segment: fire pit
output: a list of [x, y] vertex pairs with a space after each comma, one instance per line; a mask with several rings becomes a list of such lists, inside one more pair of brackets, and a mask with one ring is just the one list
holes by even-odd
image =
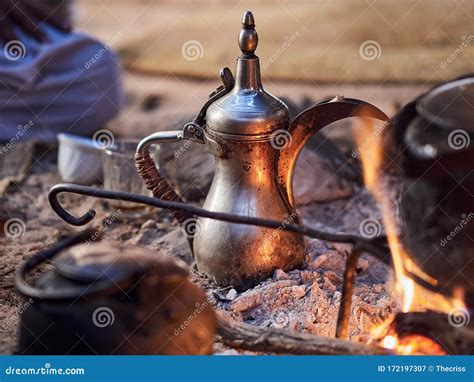
[[[95, 210], [77, 218], [65, 211], [58, 199], [60, 193], [73, 193], [111, 200], [140, 203], [167, 210], [181, 223], [201, 223], [210, 230], [205, 234], [185, 231], [201, 272], [194, 272], [194, 281], [207, 291], [207, 296], [217, 310], [218, 338], [225, 345], [239, 349], [272, 353], [311, 354], [473, 354], [474, 336], [470, 316], [472, 309], [472, 284], [468, 277], [472, 264], [467, 252], [472, 248], [454, 244], [454, 235], [445, 229], [452, 226], [454, 216], [460, 215], [469, 224], [472, 212], [465, 210], [458, 200], [471, 200], [472, 179], [471, 170], [458, 156], [473, 157], [470, 143], [455, 155], [441, 143], [472, 117], [461, 113], [460, 121], [451, 113], [432, 115], [443, 99], [455, 97], [459, 87], [462, 96], [472, 99], [471, 80], [442, 87], [406, 106], [390, 123], [382, 135], [365, 118], [358, 137], [360, 145], [371, 140], [360, 152], [365, 183], [379, 204], [385, 237], [378, 219], [360, 219], [359, 233], [342, 233], [338, 230], [318, 229], [300, 223], [312, 212], [297, 213], [292, 187], [294, 163], [310, 135], [328, 124], [348, 116], [358, 116], [382, 120], [386, 118], [380, 110], [362, 101], [340, 97], [330, 98], [305, 111], [290, 124], [285, 106], [261, 88], [257, 58], [254, 54], [257, 39], [252, 15], [248, 13], [244, 16], [243, 29], [239, 42], [242, 50], [236, 81], [226, 68], [221, 73], [223, 84], [211, 96], [195, 119], [179, 131], [151, 135], [139, 145], [136, 158], [138, 171], [155, 197], [63, 184], [53, 187], [49, 195], [52, 209], [68, 223], [79, 226], [90, 222], [95, 217]], [[184, 203], [160, 174], [148, 155], [147, 148], [153, 142], [183, 140], [209, 145], [219, 164], [216, 183], [203, 209]], [[393, 265], [395, 276], [394, 284], [400, 307], [387, 297], [387, 312], [377, 325], [372, 325], [372, 338], [354, 338], [351, 329], [356, 308], [361, 309], [354, 292], [359, 274], [377, 267], [377, 262]], [[315, 319], [310, 316], [304, 326], [292, 316], [304, 311], [305, 304], [321, 309], [337, 310], [337, 322], [333, 324], [333, 333], [323, 336], [309, 330]], [[240, 207], [236, 210], [233, 203], [223, 202], [222, 182], [231, 171], [248, 180], [239, 190], [246, 198], [236, 195]], [[237, 115], [227, 106], [239, 104], [249, 115], [251, 102], [245, 99], [254, 90], [262, 97], [256, 125], [247, 122], [245, 113]], [[388, 151], [390, 164], [397, 162], [404, 152], [409, 153], [397, 164], [402, 171], [390, 178], [382, 176], [385, 165], [379, 141], [383, 138], [391, 145]], [[262, 200], [246, 192], [252, 187], [257, 196], [262, 178], [268, 188], [263, 191], [276, 191], [275, 201], [253, 210], [247, 205], [255, 205]], [[336, 268], [345, 268], [342, 275], [330, 270], [332, 258], [323, 254], [314, 259], [307, 254], [314, 250], [313, 246], [324, 245], [325, 249], [341, 255]], [[286, 151], [274, 148], [276, 131], [285, 132], [295, 145]], [[389, 178], [401, 182], [401, 209], [387, 193], [398, 188], [382, 184]], [[430, 261], [427, 253], [434, 237], [438, 240], [442, 256], [440, 262]], [[265, 320], [255, 309], [266, 303], [273, 310], [271, 320]], [[420, 132], [433, 125], [438, 129], [427, 143]], [[287, 306], [280, 310], [270, 304], [278, 293]], [[332, 294], [333, 300], [317, 300], [321, 289]], [[441, 178], [430, 168], [434, 167], [451, 170]], [[436, 210], [431, 220], [419, 215], [432, 209]], [[451, 272], [439, 272], [440, 265], [452, 264]], [[221, 258], [217, 260], [205, 251], [211, 247]], [[148, 221], [139, 228], [145, 231], [157, 223]], [[238, 236], [238, 250], [234, 252], [232, 233]], [[377, 310], [377, 302], [373, 300], [363, 308]], [[261, 123], [263, 116], [273, 129], [267, 131]], [[308, 248], [303, 252], [303, 236], [310, 238]], [[455, 183], [460, 189], [452, 194], [449, 187]], [[440, 221], [440, 211], [452, 219]], [[226, 131], [230, 124], [239, 131]], [[211, 111], [210, 125], [205, 117]], [[445, 236], [432, 236], [432, 230]], [[248, 243], [256, 246], [241, 250]], [[420, 194], [431, 196], [426, 202]], [[193, 244], [195, 234], [198, 238], [198, 245]], [[277, 110], [273, 116], [264, 113]], [[274, 262], [274, 254], [282, 256]]]
[[[387, 119], [380, 110], [362, 101], [338, 97], [324, 101], [303, 112], [288, 126], [288, 114], [285, 105], [264, 91], [261, 84], [258, 60], [254, 53], [258, 42], [252, 14], [248, 11], [244, 16], [239, 42], [243, 54], [239, 57], [236, 81], [227, 68], [220, 71], [223, 85], [214, 91], [196, 118], [180, 131], [152, 134], [138, 145], [136, 157], [137, 169], [156, 198], [73, 185], [57, 185], [51, 189], [49, 200], [55, 212], [71, 225], [83, 225], [92, 220], [95, 214], [93, 210], [78, 218], [66, 213], [57, 199], [58, 194], [65, 192], [146, 204], [172, 211], [172, 215], [185, 227], [192, 221], [195, 232], [188, 238], [199, 269], [220, 286], [233, 288], [217, 293], [217, 300], [232, 301], [237, 293], [256, 285], [273, 273], [273, 278], [292, 280], [285, 272], [302, 266], [303, 246], [302, 235], [326, 241], [349, 244], [346, 255], [335, 335], [338, 339], [318, 337], [273, 329], [255, 328], [233, 322], [221, 315], [219, 325], [222, 342], [245, 349], [300, 353], [363, 354], [395, 352], [405, 354], [428, 354], [472, 352], [471, 328], [462, 328], [462, 337], [457, 326], [460, 315], [466, 316], [466, 327], [470, 318], [465, 293], [470, 293], [470, 289], [458, 274], [447, 275], [433, 274], [433, 268], [426, 255], [427, 243], [414, 235], [417, 221], [424, 218], [415, 213], [426, 210], [433, 202], [432, 208], [451, 207], [449, 188], [430, 171], [430, 163], [440, 163], [459, 171], [459, 153], [445, 152], [446, 145], [435, 146], [446, 133], [450, 136], [463, 122], [473, 120], [469, 113], [446, 111], [435, 113], [442, 101], [454, 96], [472, 98], [472, 78], [440, 87], [405, 107], [389, 124], [388, 133], [379, 134], [369, 119]], [[381, 229], [372, 236], [370, 224], [361, 232], [362, 236], [322, 231], [301, 224], [295, 208], [292, 187], [295, 161], [310, 134], [335, 121], [350, 116], [365, 117], [357, 135], [361, 148], [360, 152], [365, 183], [379, 204], [387, 237], [381, 236]], [[374, 329], [370, 346], [348, 342], [354, 284], [358, 261], [363, 253], [369, 253], [386, 262], [389, 248], [396, 277], [396, 289], [401, 301], [401, 312]], [[184, 203], [159, 173], [147, 151], [151, 144], [183, 140], [207, 145], [216, 159], [217, 171], [203, 209]], [[381, 137], [395, 153], [389, 160], [392, 164], [401, 156], [397, 151], [408, 152], [401, 165], [403, 172], [397, 175], [402, 181], [401, 217], [406, 231], [402, 239], [398, 230], [396, 206], [387, 196], [387, 187], [383, 183]], [[455, 272], [472, 265], [462, 248], [448, 245], [443, 257], [452, 262]], [[424, 208], [418, 209], [420, 191], [437, 188], [448, 191], [429, 200]], [[240, 299], [233, 303], [234, 310], [249, 311], [256, 304], [249, 296], [247, 301]], [[433, 125], [435, 142], [425, 142], [419, 133]], [[276, 137], [275, 133], [283, 134], [290, 142], [282, 147], [277, 145], [282, 137]], [[459, 194], [466, 199], [471, 178]], [[422, 232], [429, 236], [433, 222], [429, 222]], [[420, 168], [429, 172], [429, 185], [423, 185], [425, 174]], [[283, 324], [287, 318], [284, 311], [276, 320]], [[460, 210], [452, 207], [448, 212], [451, 216]], [[462, 149], [472, 156], [469, 144]], [[422, 326], [423, 316], [432, 319]], [[454, 179], [465, 180], [462, 172]], [[457, 338], [467, 339], [467, 343], [458, 343]], [[290, 293], [299, 293], [297, 288]]]

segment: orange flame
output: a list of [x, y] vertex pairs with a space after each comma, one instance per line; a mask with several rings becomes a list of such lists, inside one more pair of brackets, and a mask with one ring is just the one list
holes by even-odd
[[[380, 181], [380, 175], [383, 169], [381, 168], [383, 151], [382, 146], [380, 130], [374, 130], [371, 122], [367, 118], [363, 118], [363, 123], [358, 128], [356, 135], [356, 142], [359, 147], [364, 147], [364, 150], [359, 150], [360, 158], [362, 165], [365, 186], [369, 190], [376, 200], [381, 211], [383, 224], [386, 232], [388, 242], [392, 255], [397, 282], [396, 287], [397, 291], [401, 293], [402, 309], [405, 312], [409, 311], [414, 299], [414, 284], [412, 280], [406, 276], [404, 269], [404, 258], [406, 255], [402, 249], [398, 237], [397, 226], [390, 201], [383, 191], [383, 186]], [[367, 146], [366, 142], [370, 142]]]
[[441, 347], [441, 346], [434, 342], [430, 339], [420, 335], [412, 335], [400, 338], [395, 334], [390, 334], [385, 336], [381, 342], [382, 346], [388, 349], [396, 351], [396, 353], [403, 355], [446, 355], [446, 353]]
[[[372, 120], [362, 117], [362, 123], [358, 124], [355, 136], [359, 155], [362, 165], [365, 186], [374, 197], [380, 209], [383, 223], [392, 257], [396, 279], [395, 288], [403, 312], [432, 310], [446, 313], [455, 308], [464, 307], [462, 295], [459, 291], [451, 298], [433, 292], [416, 283], [406, 273], [406, 269], [433, 285], [437, 285], [437, 280], [422, 272], [403, 248], [398, 235], [398, 227], [394, 213], [395, 209], [385, 190], [382, 174], [383, 157], [382, 136], [383, 128], [374, 128]], [[389, 320], [373, 330], [373, 337], [379, 339], [385, 335], [381, 341], [381, 345], [387, 348], [396, 350], [399, 354], [420, 354], [419, 347], [415, 341], [426, 346], [430, 343], [430, 354], [437, 354], [441, 351], [433, 341], [421, 336], [410, 336], [399, 339], [396, 333], [389, 333]], [[422, 342], [418, 337], [424, 338]]]

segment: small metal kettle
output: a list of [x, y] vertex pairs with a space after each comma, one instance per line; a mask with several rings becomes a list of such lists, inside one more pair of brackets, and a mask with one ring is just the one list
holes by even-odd
[[[254, 53], [259, 42], [252, 13], [247, 11], [244, 15], [238, 41], [242, 53], [237, 60], [236, 80], [228, 68], [221, 69], [222, 85], [213, 92], [195, 119], [184, 126], [183, 130], [160, 132], [151, 135], [142, 140], [137, 149], [136, 162], [138, 171], [155, 197], [175, 201], [181, 200], [172, 188], [160, 175], [148, 154], [150, 145], [187, 140], [204, 145], [215, 158], [216, 167], [212, 184], [203, 206], [206, 210], [275, 220], [299, 224], [292, 188], [294, 169], [299, 153], [311, 135], [335, 121], [354, 116], [360, 116], [386, 120], [387, 116], [376, 107], [361, 100], [339, 97], [323, 101], [304, 111], [290, 123], [288, 107], [279, 99], [264, 90], [261, 81], [259, 59]], [[244, 289], [268, 277], [276, 269], [290, 270], [301, 265], [304, 259], [304, 240], [302, 235], [285, 231], [232, 223], [200, 217], [197, 221], [193, 216], [180, 212], [175, 212], [175, 217], [185, 226], [191, 224], [193, 232], [191, 244], [198, 268], [220, 284], [233, 286], [238, 289]]]
[[[107, 242], [94, 242], [97, 231], [90, 230], [63, 240], [56, 246], [36, 254], [21, 265], [16, 275], [15, 287], [25, 299], [21, 309], [21, 319], [18, 354], [155, 354], [174, 355], [212, 354], [216, 324], [215, 312], [202, 290], [191, 281], [187, 267], [183, 262], [169, 256], [159, 255], [152, 251], [137, 247], [125, 249]], [[33, 282], [27, 281], [29, 274], [54, 257], [54, 267], [47, 269]]]

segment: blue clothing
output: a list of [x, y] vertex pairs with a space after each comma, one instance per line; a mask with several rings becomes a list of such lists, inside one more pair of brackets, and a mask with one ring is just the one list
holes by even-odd
[[79, 135], [90, 135], [95, 131], [101, 129], [105, 123], [115, 116], [123, 105], [124, 98], [121, 81], [122, 70], [116, 56], [108, 47], [89, 36], [79, 33], [63, 33], [49, 26], [43, 26], [50, 41], [42, 44], [20, 31], [18, 40], [11, 41], [0, 47], [0, 141], [35, 139], [47, 142], [55, 142], [57, 134], [64, 132]]

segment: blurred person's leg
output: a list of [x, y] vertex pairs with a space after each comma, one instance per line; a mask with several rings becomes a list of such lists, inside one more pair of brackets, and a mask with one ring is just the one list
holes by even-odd
[[[121, 69], [116, 56], [107, 46], [88, 36], [78, 33], [65, 33], [45, 23], [41, 29], [48, 37], [48, 42], [41, 42], [20, 28], [15, 28], [15, 40], [1, 42], [0, 61], [0, 141], [8, 142], [32, 139], [48, 142], [54, 142], [58, 133], [65, 132], [80, 135], [91, 135], [119, 112], [123, 98], [121, 83]], [[58, 17], [71, 19], [70, 14], [72, 0], [42, 0], [50, 5], [57, 6]]]

